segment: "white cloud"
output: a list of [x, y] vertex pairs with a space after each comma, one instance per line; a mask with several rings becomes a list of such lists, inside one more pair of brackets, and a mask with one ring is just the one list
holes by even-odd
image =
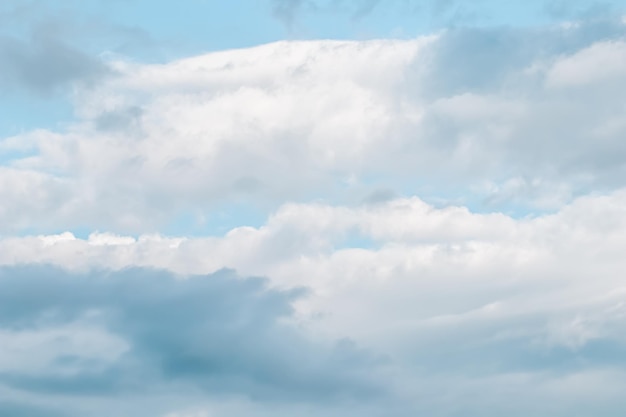
[[623, 82], [626, 72], [626, 43], [622, 41], [607, 41], [594, 44], [572, 55], [557, 60], [547, 74], [547, 83], [549, 87], [557, 88], [619, 82]]
[[[95, 233], [83, 240], [69, 235], [14, 238], [0, 240], [0, 263], [5, 264], [50, 263], [73, 269], [102, 268], [122, 269], [131, 266], [166, 268], [181, 275], [213, 272], [222, 268], [234, 268], [246, 275], [266, 275], [278, 287], [306, 286], [313, 290], [312, 296], [298, 303], [300, 314], [312, 329], [337, 337], [348, 334], [366, 342], [394, 348], [395, 338], [409, 330], [447, 323], [504, 323], [524, 317], [544, 317], [555, 321], [530, 331], [537, 337], [556, 341], [564, 334], [563, 345], [572, 345], [566, 335], [577, 329], [593, 334], [592, 326], [619, 318], [620, 270], [625, 267], [621, 249], [625, 243], [626, 199], [621, 191], [610, 195], [580, 198], [555, 214], [516, 220], [500, 214], [475, 214], [462, 207], [434, 208], [415, 198], [397, 199], [371, 206], [351, 207], [289, 204], [281, 208], [260, 228], [237, 227], [222, 237], [191, 238], [144, 235], [137, 238]], [[579, 313], [592, 318], [572, 327]], [[327, 315], [328, 319], [309, 320], [318, 314]], [[369, 249], [358, 248], [371, 241]]]
[[[459, 188], [460, 199], [477, 197], [497, 208], [510, 203], [525, 207], [553, 208], [593, 189], [609, 190], [623, 187], [624, 124], [619, 100], [624, 85], [620, 80], [623, 46], [617, 35], [610, 41], [581, 25], [568, 28], [553, 27], [537, 35], [521, 29], [493, 31], [488, 35], [503, 44], [494, 49], [478, 29], [462, 35], [453, 31], [413, 40], [352, 42], [327, 41], [281, 42], [249, 49], [219, 52], [163, 64], [111, 63], [119, 75], [93, 87], [76, 90], [75, 100], [78, 120], [60, 132], [37, 131], [1, 141], [0, 148], [9, 158], [0, 175], [4, 231], [73, 229], [79, 227], [137, 233], [154, 231], [191, 209], [206, 214], [221, 205], [243, 200], [274, 208], [283, 201], [342, 201], [371, 193], [371, 181], [386, 187], [409, 183], [412, 191], [437, 197], [437, 189]], [[532, 36], [540, 36], [546, 50], [529, 51], [525, 45]], [[503, 192], [475, 194], [485, 182]], [[486, 60], [475, 61], [479, 52]]]
[[[626, 380], [621, 359], [626, 345], [623, 272], [626, 237], [625, 128], [623, 109], [623, 43], [615, 32], [610, 40], [581, 23], [534, 32], [527, 29], [460, 30], [408, 41], [334, 42], [282, 42], [244, 50], [220, 52], [157, 65], [119, 61], [112, 64], [118, 76], [75, 92], [77, 120], [59, 132], [36, 131], [0, 141], [0, 230], [0, 264], [9, 269], [47, 263], [87, 274], [105, 270], [117, 279], [113, 290], [121, 293], [130, 267], [166, 269], [180, 278], [232, 268], [244, 276], [267, 276], [285, 311], [293, 301], [297, 315], [278, 316], [277, 324], [323, 346], [346, 337], [383, 358], [390, 396], [354, 409], [338, 403], [323, 409], [288, 403], [276, 407], [227, 400], [153, 406], [158, 415], [181, 416], [208, 411], [210, 415], [341, 415], [363, 409], [359, 415], [405, 415], [506, 414], [513, 403], [520, 414], [536, 414], [547, 401], [563, 405], [552, 415], [563, 415], [601, 401], [619, 409]], [[129, 346], [92, 322], [80, 320], [34, 330], [0, 327], [0, 371], [48, 369], [55, 373], [66, 357], [107, 365]], [[156, 232], [191, 211], [202, 217], [242, 200], [269, 214], [263, 224], [253, 227], [242, 217], [223, 236], [169, 236]], [[233, 383], [234, 391], [262, 395], [267, 374], [249, 368], [255, 386]], [[550, 209], [553, 213], [512, 217], [496, 211], [507, 205]], [[348, 364], [360, 351], [347, 341], [349, 353], [331, 351], [332, 363]], [[435, 207], [410, 194], [460, 200], [460, 204]], [[281, 289], [309, 287], [310, 295], [294, 301]], [[183, 322], [196, 325], [194, 309], [205, 306], [204, 298], [196, 298]], [[110, 296], [106, 303], [131, 317], [134, 310]], [[242, 361], [255, 356], [253, 337], [242, 346]], [[181, 330], [148, 317], [140, 326]], [[299, 363], [290, 344], [280, 342], [286, 358]], [[236, 280], [245, 290], [243, 307], [258, 294]], [[195, 332], [184, 333], [200, 352], [207, 344], [194, 338]], [[477, 200], [485, 200], [481, 211], [467, 208]], [[148, 303], [154, 293], [133, 292]], [[89, 286], [87, 293], [96, 301], [100, 294]], [[45, 354], [37, 354], [39, 344], [51, 347]], [[288, 387], [295, 371], [279, 382]], [[156, 354], [180, 359], [166, 349]], [[542, 39], [542, 49], [528, 40]], [[202, 296], [217, 296], [210, 287]], [[79, 230], [94, 231], [83, 239]], [[83, 310], [80, 297], [71, 300]], [[185, 296], [196, 297], [195, 286]], [[28, 368], [27, 356], [37, 357]]]
[[[407, 407], [397, 415], [408, 415], [426, 404], [441, 415], [448, 415], [436, 388], [444, 388], [459, 409], [483, 410], [489, 400], [478, 393], [508, 384], [530, 401], [559, 401], [568, 411], [580, 404], [597, 404], [598, 400], [617, 405], [620, 397], [610, 387], [625, 385], [620, 361], [626, 327], [625, 290], [620, 272], [626, 268], [622, 249], [626, 243], [626, 193], [622, 190], [608, 195], [582, 197], [553, 214], [517, 220], [500, 214], [476, 214], [462, 207], [434, 208], [414, 197], [358, 207], [292, 204], [281, 207], [260, 228], [238, 227], [221, 237], [189, 238], [146, 235], [135, 238], [96, 232], [85, 240], [69, 234], [1, 239], [0, 262], [4, 265], [47, 263], [84, 270], [108, 268], [123, 270], [132, 266], [166, 268], [183, 277], [190, 273], [208, 273], [226, 267], [235, 268], [244, 275], [267, 276], [279, 288], [307, 286], [312, 293], [295, 303], [297, 315], [288, 321], [311, 339], [331, 341], [348, 336], [363, 347], [389, 358], [388, 379], [395, 403]], [[493, 405], [504, 411], [514, 398], [512, 392], [501, 391], [501, 397], [510, 399]], [[211, 415], [226, 415], [229, 407], [217, 404]], [[607, 385], [606, 390], [588, 391], [593, 384]], [[370, 249], [358, 248], [362, 240], [372, 241]], [[515, 406], [531, 412], [521, 401]], [[366, 416], [375, 409], [365, 407]], [[260, 413], [266, 409], [249, 406]]]

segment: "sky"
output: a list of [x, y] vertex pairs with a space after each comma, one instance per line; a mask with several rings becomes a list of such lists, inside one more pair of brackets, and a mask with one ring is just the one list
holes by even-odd
[[626, 384], [626, 257], [626, 1], [494, 0], [183, 0], [176, 2], [137, 0], [4, 0], [0, 8], [0, 415], [23, 417], [288, 417], [378, 417], [623, 416]]

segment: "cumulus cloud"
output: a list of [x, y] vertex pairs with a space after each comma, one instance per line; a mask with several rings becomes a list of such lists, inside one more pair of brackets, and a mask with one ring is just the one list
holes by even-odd
[[[1, 300], [0, 305], [0, 384], [25, 393], [75, 398], [78, 403], [83, 395], [107, 396], [128, 395], [185, 389], [203, 391], [210, 395], [237, 394], [257, 401], [306, 402], [326, 402], [382, 394], [382, 387], [373, 378], [378, 359], [345, 340], [332, 344], [317, 343], [307, 339], [288, 322], [292, 313], [291, 303], [302, 292], [298, 290], [282, 291], [268, 289], [262, 279], [241, 278], [228, 271], [177, 279], [169, 273], [137, 268], [113, 272], [92, 270], [88, 273], [74, 274], [53, 267], [25, 265], [0, 269]], [[74, 409], [67, 415], [78, 415]]]
[[[448, 198], [452, 189], [463, 189], [463, 199], [483, 201], [485, 207], [501, 208], [511, 203], [526, 210], [553, 209], [590, 190], [609, 191], [623, 186], [621, 104], [624, 24], [616, 21], [540, 29], [462, 29], [409, 41], [336, 42], [332, 41], [284, 42], [249, 49], [214, 53], [155, 66], [118, 61], [109, 64], [121, 75], [75, 95], [79, 120], [63, 132], [35, 131], [1, 141], [0, 154], [9, 155], [1, 184], [25, 183], [23, 197], [13, 195], [9, 184], [2, 195], [7, 213], [18, 212], [24, 221], [3, 221], [5, 231], [25, 231], [25, 225], [42, 230], [98, 227], [123, 233], [154, 231], [182, 213], [193, 210], [202, 214], [237, 201], [255, 202], [274, 209], [282, 201], [334, 200], [360, 202], [375, 190], [410, 183], [410, 193]], [[55, 216], [39, 216], [37, 207], [48, 207], [56, 199]]]
[[[624, 175], [624, 22], [608, 19], [537, 28], [457, 29], [411, 40], [281, 42], [242, 50], [218, 52], [155, 65], [113, 59], [106, 64], [119, 75], [96, 86], [75, 91], [76, 120], [62, 130], [29, 132], [0, 140], [0, 224], [4, 233], [0, 240], [0, 396], [13, 400], [1, 406], [25, 415], [49, 408], [73, 416], [127, 415], [148, 416], [286, 416], [543, 415], [566, 416], [586, 409], [612, 417], [624, 409], [626, 327], [623, 283], [626, 206]], [[242, 219], [225, 233], [194, 237], [156, 232], [191, 211], [202, 217], [241, 202], [258, 206], [268, 217], [255, 226]], [[454, 199], [458, 204], [429, 204]]]
[[[334, 416], [358, 408], [365, 415], [413, 415], [424, 412], [445, 416], [463, 412], [491, 415], [512, 411], [523, 413], [542, 412], [546, 402], [560, 404], [553, 414], [566, 415], [581, 406], [596, 410], [599, 403], [607, 404], [607, 415], [615, 415], [623, 404], [620, 388], [626, 385], [623, 365], [625, 317], [622, 277], [626, 203], [623, 190], [609, 195], [582, 197], [553, 214], [517, 220], [500, 214], [476, 214], [462, 207], [435, 208], [418, 199], [393, 199], [360, 207], [290, 204], [281, 207], [261, 228], [237, 227], [222, 237], [191, 238], [148, 235], [137, 238], [100, 233], [83, 240], [70, 234], [3, 239], [0, 243], [3, 278], [2, 310], [4, 350], [4, 376], [19, 368], [22, 377], [3, 380], [15, 388], [44, 391], [42, 386], [29, 386], [34, 375], [66, 390], [72, 387], [66, 379], [83, 377], [87, 366], [91, 379], [82, 387], [111, 391], [111, 380], [137, 390], [135, 376], [150, 372], [151, 379], [163, 384], [171, 378], [202, 390], [246, 393], [254, 400], [268, 396], [282, 406], [220, 402], [205, 405], [212, 415], [229, 415], [235, 408], [243, 415], [294, 413], [297, 408], [284, 398], [315, 398], [313, 408], [301, 412]], [[387, 393], [356, 408], [331, 399], [343, 389], [358, 400], [376, 386], [376, 378], [383, 379]], [[245, 275], [268, 275], [267, 287], [259, 280], [234, 279], [223, 267], [235, 268]], [[171, 275], [212, 274], [176, 281]], [[74, 273], [33, 265], [53, 263]], [[302, 286], [311, 289], [306, 297], [294, 298]], [[47, 346], [46, 352], [29, 361], [39, 346]], [[153, 271], [136, 267], [168, 269], [171, 273]], [[93, 273], [106, 267], [119, 272]], [[335, 342], [346, 336], [355, 343]], [[288, 327], [296, 323], [303, 335]], [[362, 240], [372, 242], [364, 250]], [[104, 371], [115, 368], [114, 377]]]

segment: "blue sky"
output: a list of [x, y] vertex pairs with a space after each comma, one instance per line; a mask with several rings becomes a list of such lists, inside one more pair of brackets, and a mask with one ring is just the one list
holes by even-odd
[[0, 415], [32, 417], [246, 417], [581, 416], [622, 416], [626, 405], [626, 318], [623, 277], [626, 237], [626, 5], [623, 1], [299, 0], [157, 2], [140, 0], [3, 1], [0, 7], [0, 399]]

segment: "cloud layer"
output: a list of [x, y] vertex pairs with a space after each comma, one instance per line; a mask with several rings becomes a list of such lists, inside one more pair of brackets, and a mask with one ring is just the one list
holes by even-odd
[[[161, 390], [200, 390], [212, 395], [236, 394], [260, 401], [282, 400], [311, 402], [374, 395], [383, 389], [372, 379], [376, 358], [358, 350], [349, 340], [326, 345], [311, 343], [286, 321], [291, 315], [291, 303], [299, 291], [267, 290], [262, 279], [243, 279], [226, 270], [209, 275], [176, 279], [169, 273], [137, 268], [114, 272], [93, 271], [87, 274], [73, 274], [47, 266], [2, 267], [0, 278], [2, 288], [0, 314], [0, 337], [3, 341], [0, 369], [0, 383], [7, 387], [29, 393], [41, 393], [48, 397], [156, 394]], [[72, 408], [67, 415], [80, 415]]]
[[[246, 49], [215, 52], [154, 65], [117, 57], [93, 60], [55, 38], [33, 37], [31, 48], [12, 37], [0, 38], [0, 69], [8, 86], [21, 82], [40, 94], [71, 85], [76, 120], [57, 129], [38, 129], [0, 140], [0, 415], [208, 417], [236, 416], [380, 416], [621, 415], [624, 408], [626, 325], [623, 248], [626, 243], [625, 120], [626, 28], [624, 19], [599, 14], [584, 21], [538, 27], [456, 28], [409, 40], [331, 41], [285, 41]], [[288, 20], [316, 2], [277, 2], [276, 12]], [[334, 7], [358, 7], [364, 17], [377, 2], [335, 2]]]
[[624, 130], [621, 97], [626, 51], [623, 40], [624, 26], [619, 20], [541, 29], [466, 29], [408, 41], [330, 42], [284, 42], [250, 49], [215, 53], [160, 65], [142, 65], [120, 61], [109, 64], [120, 75], [95, 87], [77, 91], [76, 108], [81, 119], [63, 132], [35, 131], [1, 141], [0, 148], [6, 161], [0, 173], [0, 195], [5, 203], [0, 214], [4, 231], [89, 229], [102, 228], [124, 233], [154, 231], [181, 216], [193, 216], [197, 222], [216, 208], [242, 201], [274, 208], [282, 201], [360, 201], [381, 187], [397, 192], [447, 199], [462, 194], [463, 203], [496, 208], [553, 209], [590, 190], [609, 191], [624, 186], [622, 137]]
[[[45, 391], [46, 386], [77, 395], [74, 379], [81, 380], [80, 388], [109, 392], [115, 388], [138, 391], [138, 379], [149, 377], [156, 387], [176, 381], [210, 393], [241, 393], [258, 404], [239, 415], [257, 415], [267, 400], [278, 401], [287, 411], [306, 403], [325, 416], [352, 408], [336, 398], [359, 400], [365, 415], [383, 415], [379, 408], [395, 405], [399, 417], [427, 411], [443, 416], [467, 411], [486, 416], [516, 410], [520, 415], [545, 411], [544, 401], [559, 404], [550, 412], [563, 416], [580, 407], [596, 409], [599, 402], [606, 404], [606, 415], [619, 415], [624, 384], [624, 290], [622, 282], [626, 200], [622, 191], [607, 196], [583, 197], [552, 215], [517, 220], [500, 214], [475, 214], [462, 207], [434, 208], [415, 198], [392, 200], [360, 208], [322, 205], [285, 205], [260, 228], [237, 227], [221, 238], [171, 238], [155, 235], [136, 238], [97, 233], [84, 240], [70, 234], [4, 239], [0, 242], [3, 277], [2, 313], [5, 343], [4, 383], [15, 389]], [[213, 409], [219, 416], [236, 406], [220, 397], [207, 403], [192, 395], [187, 408]], [[268, 276], [269, 290], [260, 281], [237, 278], [222, 268]], [[26, 346], [47, 351], [34, 363]], [[293, 298], [301, 287], [310, 288], [307, 296]], [[162, 267], [177, 275], [140, 268]], [[55, 264], [65, 269], [24, 266]], [[362, 403], [360, 396], [380, 399]], [[102, 267], [120, 271], [101, 273]], [[161, 407], [174, 407], [175, 399]]]

